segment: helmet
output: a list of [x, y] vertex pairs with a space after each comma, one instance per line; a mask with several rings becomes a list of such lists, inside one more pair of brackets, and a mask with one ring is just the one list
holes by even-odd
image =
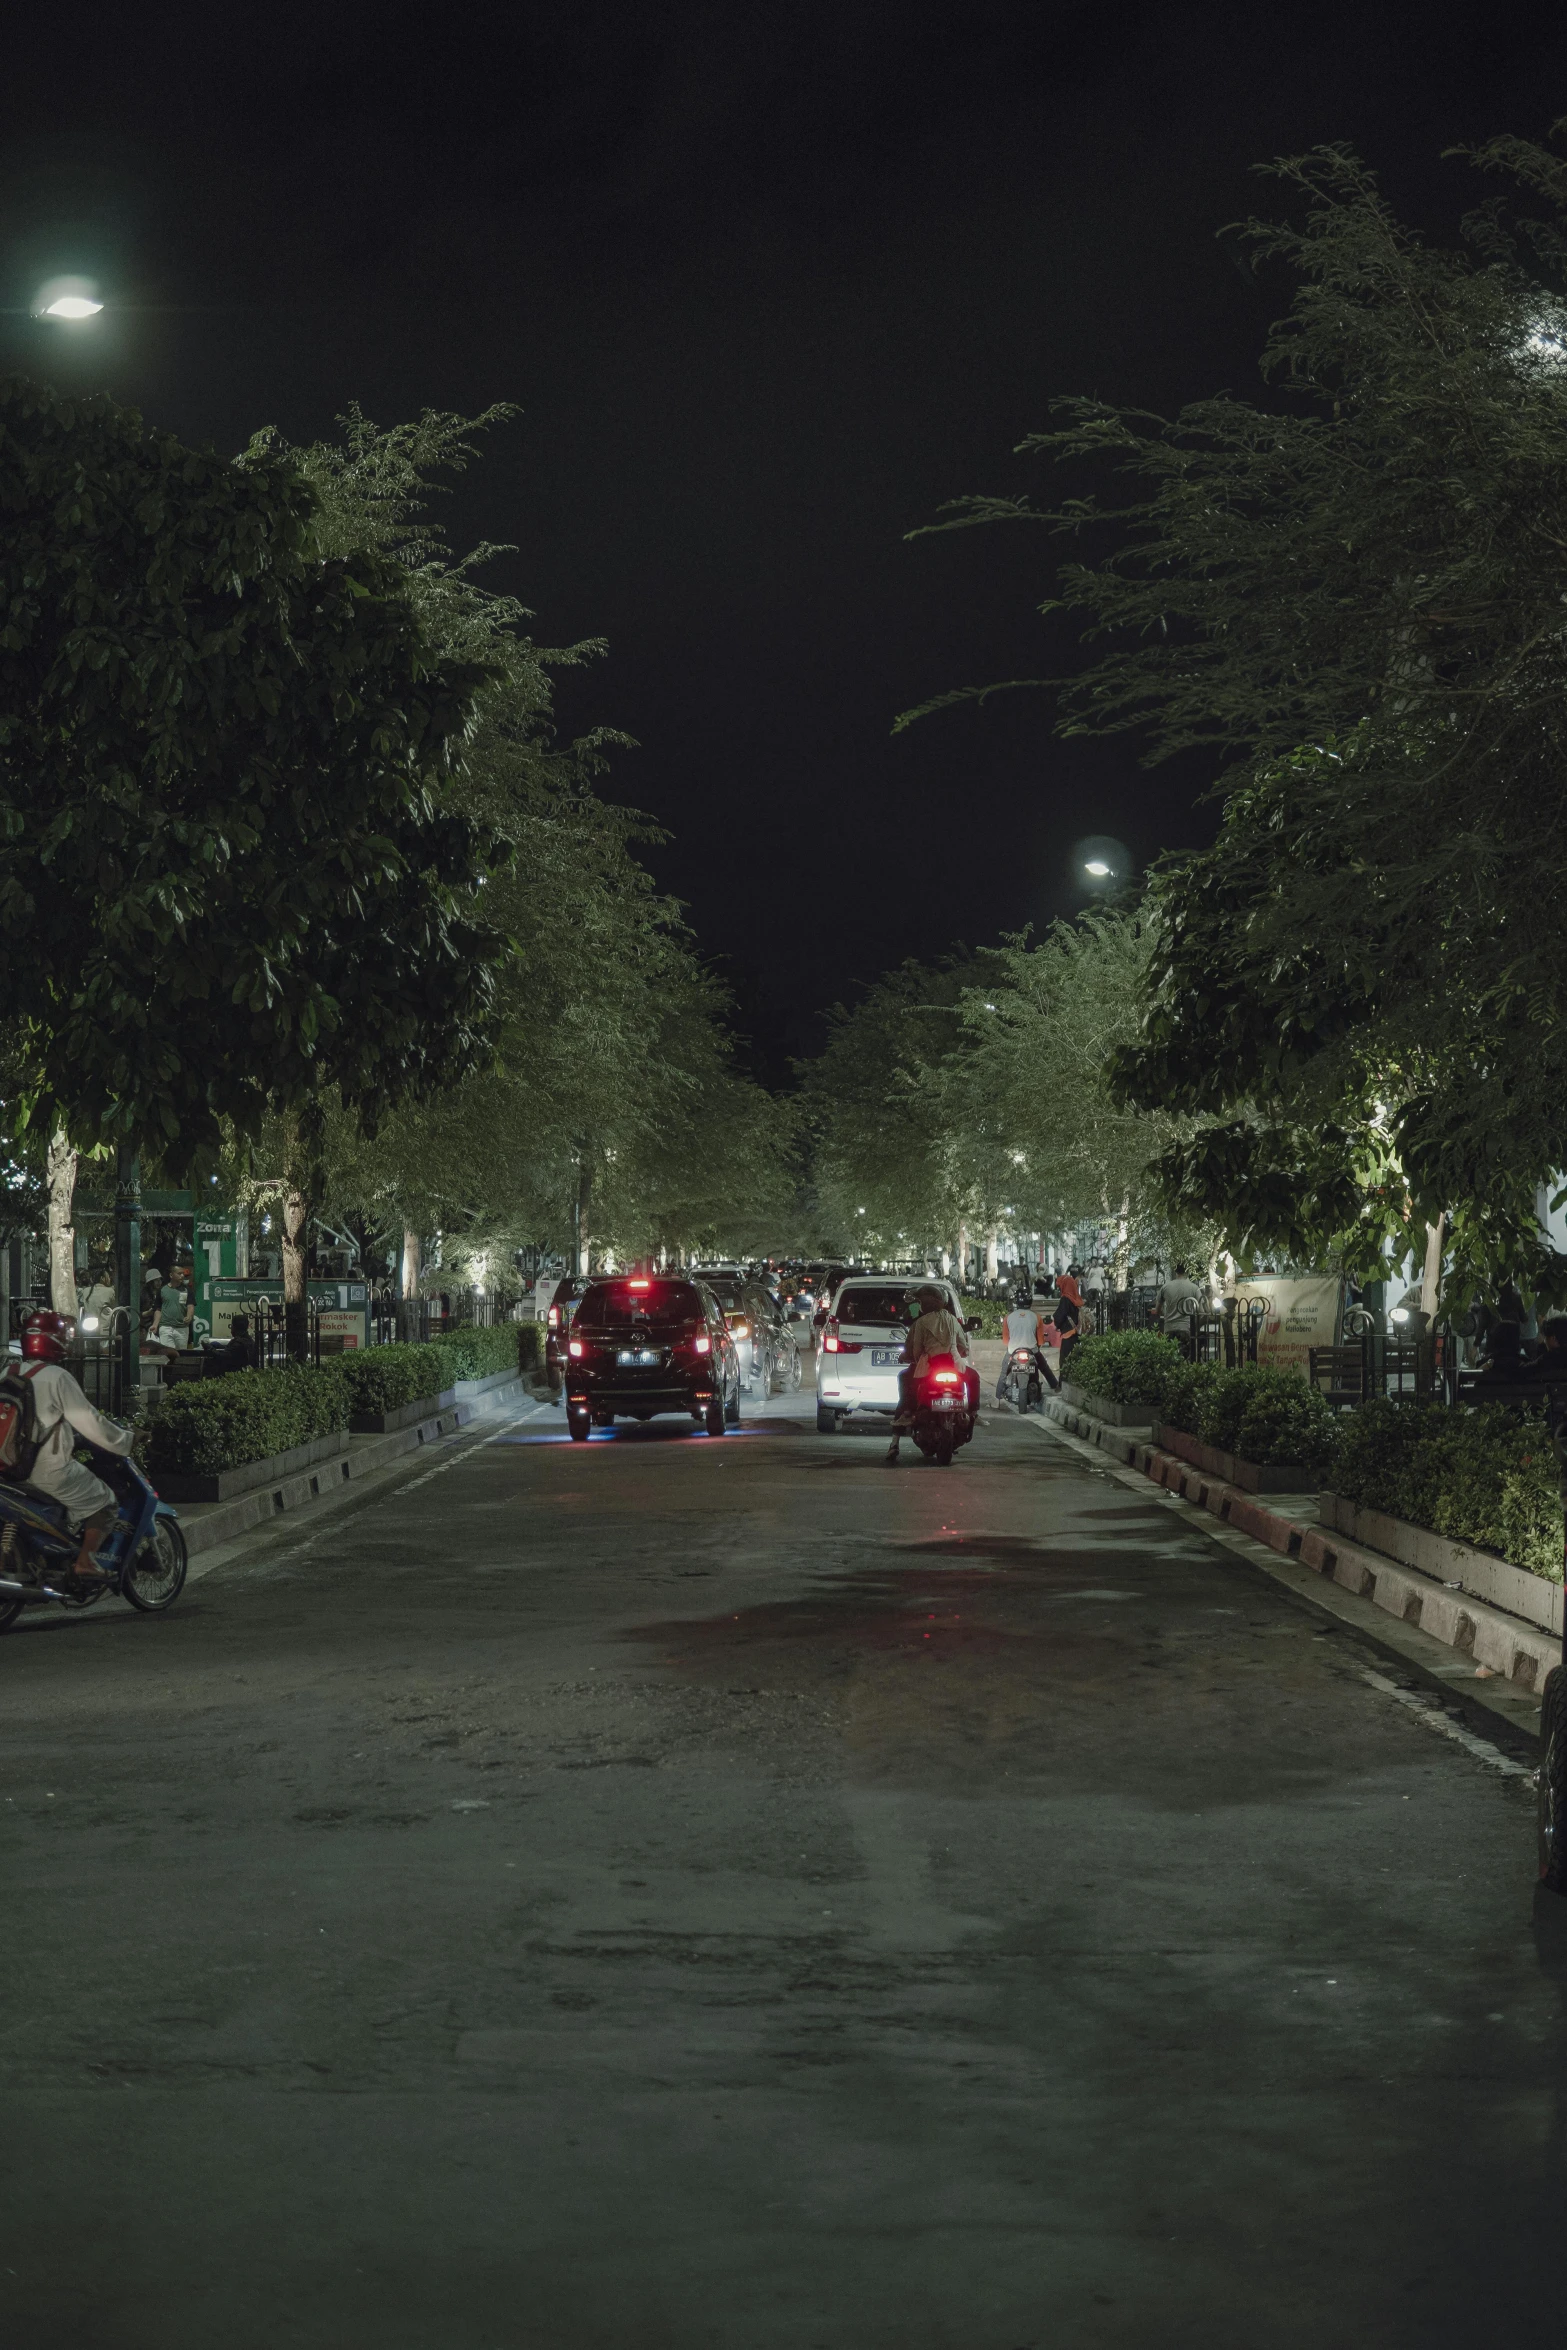
[[23, 1322], [21, 1344], [24, 1358], [63, 1361], [75, 1333], [75, 1318], [44, 1309], [29, 1314]]
[[948, 1301], [945, 1293], [931, 1285], [923, 1285], [915, 1290], [916, 1301], [925, 1311], [939, 1311], [947, 1307]]

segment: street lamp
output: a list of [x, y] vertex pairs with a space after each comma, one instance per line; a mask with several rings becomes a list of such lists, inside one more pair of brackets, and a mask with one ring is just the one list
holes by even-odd
[[1086, 863], [1084, 869], [1089, 876], [1096, 878], [1103, 878], [1108, 877], [1112, 869], [1108, 863], [1100, 859], [1093, 859]]
[[60, 277], [49, 281], [39, 290], [33, 307], [35, 315], [71, 323], [80, 323], [99, 314], [104, 306], [94, 282], [82, 277]]

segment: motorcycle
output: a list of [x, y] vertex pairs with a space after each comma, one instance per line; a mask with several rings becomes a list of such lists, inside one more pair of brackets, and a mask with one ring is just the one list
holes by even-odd
[[939, 1355], [926, 1358], [919, 1366], [914, 1383], [914, 1411], [910, 1433], [921, 1455], [943, 1467], [951, 1464], [955, 1450], [971, 1440], [978, 1419], [962, 1366], [950, 1355]]
[[132, 1460], [85, 1445], [95, 1471], [115, 1493], [117, 1518], [93, 1557], [101, 1576], [80, 1579], [67, 1571], [81, 1547], [63, 1507], [33, 1488], [0, 1480], [0, 1632], [9, 1627], [25, 1607], [53, 1604], [78, 1608], [90, 1607], [111, 1590], [142, 1612], [161, 1612], [172, 1606], [184, 1586], [188, 1565], [186, 1544], [173, 1507], [162, 1501]]
[[1027, 1346], [1010, 1350], [1002, 1386], [1002, 1400], [1010, 1403], [1019, 1413], [1043, 1410], [1043, 1384], [1037, 1351]]

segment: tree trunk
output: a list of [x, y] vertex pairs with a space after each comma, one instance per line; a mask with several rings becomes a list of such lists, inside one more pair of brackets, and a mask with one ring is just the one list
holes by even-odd
[[968, 1238], [966, 1222], [960, 1219], [957, 1227], [956, 1256], [957, 1278], [960, 1291], [967, 1287], [967, 1262]]
[[297, 1363], [308, 1360], [308, 1296], [306, 1263], [309, 1202], [302, 1190], [291, 1183], [284, 1195], [280, 1217], [282, 1245], [285, 1334], [288, 1356]]
[[417, 1298], [420, 1274], [421, 1252], [420, 1236], [414, 1229], [404, 1226], [400, 1272], [400, 1296], [405, 1303]]
[[988, 1228], [985, 1238], [985, 1274], [988, 1282], [993, 1283], [999, 1278], [999, 1257], [998, 1252], [999, 1234], [997, 1226], [993, 1225]]
[[1130, 1279], [1130, 1242], [1129, 1221], [1130, 1203], [1128, 1194], [1123, 1197], [1117, 1221], [1117, 1233], [1115, 1259], [1115, 1288], [1121, 1292], [1127, 1291]]
[[592, 1161], [589, 1150], [585, 1146], [579, 1150], [577, 1166], [577, 1185], [574, 1206], [574, 1272], [580, 1279], [588, 1274], [591, 1252], [590, 1221], [593, 1179]]
[[1426, 1247], [1422, 1277], [1421, 1308], [1429, 1318], [1434, 1319], [1439, 1303], [1443, 1249], [1446, 1221], [1445, 1212], [1441, 1212], [1434, 1225], [1426, 1225]]
[[48, 1238], [50, 1302], [54, 1312], [75, 1316], [77, 1309], [73, 1207], [78, 1155], [62, 1126], [52, 1134], [47, 1150]]

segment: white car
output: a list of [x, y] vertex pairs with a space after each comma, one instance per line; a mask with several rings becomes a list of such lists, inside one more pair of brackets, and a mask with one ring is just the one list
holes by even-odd
[[909, 1329], [920, 1312], [915, 1292], [928, 1286], [941, 1292], [958, 1321], [963, 1322], [961, 1298], [950, 1281], [937, 1277], [855, 1276], [840, 1283], [821, 1331], [816, 1362], [817, 1428], [821, 1433], [836, 1433], [843, 1416], [856, 1411], [896, 1412], [902, 1348]]

